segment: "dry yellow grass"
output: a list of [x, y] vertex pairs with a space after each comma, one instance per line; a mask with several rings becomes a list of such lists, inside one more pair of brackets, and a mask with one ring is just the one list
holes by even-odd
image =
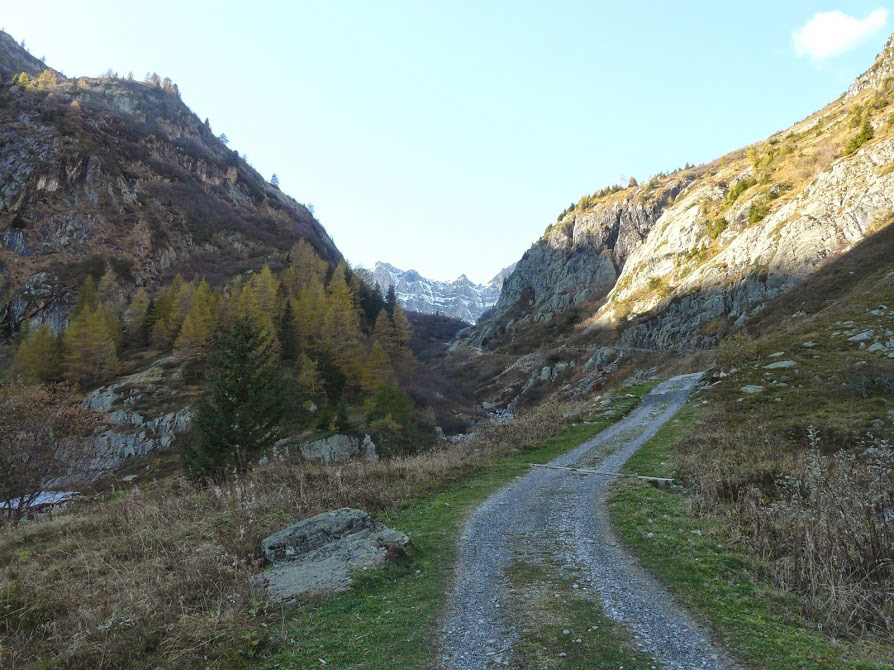
[[248, 577], [260, 568], [259, 540], [290, 522], [327, 510], [350, 505], [374, 512], [401, 507], [501, 457], [534, 447], [567, 424], [580, 405], [547, 404], [506, 424], [485, 424], [464, 443], [415, 456], [372, 463], [354, 462], [339, 466], [312, 465], [283, 457], [219, 488], [198, 488], [175, 476], [117, 496], [104, 496], [57, 518], [35, 522], [0, 533], [0, 668], [185, 668], [209, 663], [216, 667], [232, 667], [243, 649], [242, 633], [260, 624]]

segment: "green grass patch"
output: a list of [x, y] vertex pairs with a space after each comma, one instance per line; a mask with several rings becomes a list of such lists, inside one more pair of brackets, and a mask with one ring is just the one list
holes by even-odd
[[[621, 538], [646, 566], [675, 592], [692, 613], [709, 624], [722, 644], [751, 668], [806, 670], [833, 669], [862, 670], [892, 668], [890, 652], [862, 643], [829, 639], [799, 615], [800, 606], [796, 597], [782, 592], [763, 582], [758, 576], [766, 572], [755, 557], [733, 542], [724, 523], [719, 519], [691, 516], [686, 493], [654, 488], [632, 481], [618, 482], [609, 500], [611, 516]], [[625, 472], [664, 477], [673, 477], [673, 446], [694, 430], [700, 413], [698, 406], [688, 405], [627, 462]]]
[[466, 517], [482, 500], [513, 479], [528, 473], [528, 463], [544, 463], [572, 449], [624, 416], [655, 386], [652, 382], [625, 389], [632, 397], [620, 396], [613, 406], [614, 416], [570, 426], [537, 448], [484, 466], [467, 478], [442, 491], [425, 496], [409, 507], [380, 517], [381, 521], [408, 534], [413, 544], [408, 564], [393, 565], [378, 573], [358, 577], [351, 592], [327, 598], [305, 601], [285, 610], [283, 620], [265, 632], [267, 651], [257, 663], [266, 670], [317, 667], [353, 668], [375, 670], [383, 668], [430, 668], [436, 666], [440, 623], [455, 561], [455, 539]]

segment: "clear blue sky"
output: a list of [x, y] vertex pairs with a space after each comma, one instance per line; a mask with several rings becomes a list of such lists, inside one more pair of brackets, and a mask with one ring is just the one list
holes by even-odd
[[[892, 27], [882, 13], [874, 15], [875, 32], [850, 41], [839, 54], [798, 55], [792, 33], [819, 11], [837, 10], [860, 19], [883, 6], [877, 2], [839, 1], [824, 5], [800, 0], [736, 2], [428, 1], [209, 1], [159, 0], [143, 3], [96, 0], [47, 0], [15, 3], [5, 0], [0, 25], [66, 75], [97, 75], [111, 67], [120, 73], [156, 71], [178, 83], [184, 100], [265, 175], [279, 174], [282, 188], [300, 201], [313, 203], [320, 219], [351, 263], [369, 265], [380, 259], [443, 280], [463, 273], [482, 281], [518, 258], [568, 203], [626, 175], [642, 179], [689, 162], [702, 162], [771, 134], [835, 99], [856, 75], [870, 65]], [[821, 31], [812, 40], [827, 43]]]

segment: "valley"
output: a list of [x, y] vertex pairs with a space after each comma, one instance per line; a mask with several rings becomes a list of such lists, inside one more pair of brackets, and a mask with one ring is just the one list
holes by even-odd
[[[350, 264], [314, 212], [260, 173], [184, 103], [177, 84], [156, 74], [67, 78], [0, 30], [0, 662], [2, 668], [402, 668], [883, 669], [894, 665], [894, 37], [840, 97], [791, 127], [712, 161], [613, 184], [580, 197], [551, 222], [520, 259], [486, 282], [438, 281], [379, 261], [371, 270]], [[271, 570], [311, 565], [295, 584], [272, 583]], [[310, 518], [324, 530], [300, 531], [283, 550], [282, 531]]]

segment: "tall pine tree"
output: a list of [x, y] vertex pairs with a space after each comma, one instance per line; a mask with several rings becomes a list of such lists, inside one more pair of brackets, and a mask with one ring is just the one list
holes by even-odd
[[61, 377], [62, 370], [61, 363], [61, 343], [47, 323], [41, 323], [37, 328], [30, 330], [16, 352], [12, 368], [14, 375], [20, 375], [29, 381], [38, 382], [47, 382], [58, 381]]
[[389, 316], [393, 316], [395, 308], [397, 304], [396, 294], [395, 289], [393, 283], [389, 285], [386, 293], [385, 302], [385, 309]]
[[283, 302], [283, 306], [280, 313], [278, 321], [278, 334], [280, 346], [280, 353], [282, 360], [289, 361], [295, 360], [298, 352], [298, 342], [295, 324], [295, 314], [291, 299], [286, 297]]
[[240, 318], [229, 330], [217, 333], [214, 337], [207, 358], [205, 374], [205, 392], [194, 413], [192, 438], [183, 453], [183, 466], [187, 475], [194, 480], [219, 480], [229, 472], [246, 470], [263, 449], [273, 444], [278, 435], [280, 421], [286, 409], [275, 346], [270, 335], [258, 332], [251, 318]]

